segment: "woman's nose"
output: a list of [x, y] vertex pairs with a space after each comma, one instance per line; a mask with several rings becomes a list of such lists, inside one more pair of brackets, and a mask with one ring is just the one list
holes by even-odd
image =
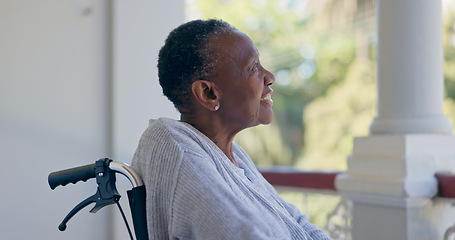
[[264, 84], [267, 86], [272, 85], [275, 81], [275, 76], [271, 72], [264, 68], [265, 72], [264, 80]]

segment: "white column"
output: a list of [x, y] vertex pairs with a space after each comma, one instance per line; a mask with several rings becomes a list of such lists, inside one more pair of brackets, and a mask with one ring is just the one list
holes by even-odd
[[370, 130], [372, 134], [393, 133], [451, 133], [452, 127], [449, 121], [442, 111], [442, 104], [444, 95], [443, 88], [443, 57], [441, 11], [441, 0], [407, 0], [387, 1], [378, 0], [377, 3], [378, 40], [378, 114], [371, 126]]
[[[183, 0], [152, 1], [146, 0], [137, 0], [133, 1], [115, 0], [112, 4], [112, 94], [112, 151], [112, 159], [121, 162], [130, 163], [137, 146], [140, 137], [148, 125], [149, 119], [163, 117], [178, 118], [179, 115], [171, 103], [163, 94], [158, 81], [157, 60], [159, 50], [164, 43], [165, 39], [171, 30], [184, 22], [184, 16], [185, 4]], [[113, 240], [129, 239], [125, 226], [116, 209], [114, 215]], [[118, 190], [129, 189], [131, 185], [126, 179], [117, 177]], [[121, 192], [123, 196], [121, 200], [122, 206], [129, 206], [125, 192]], [[127, 209], [125, 214], [130, 214]]]
[[447, 213], [453, 214], [455, 210], [450, 204], [438, 202], [431, 199], [437, 192], [437, 182], [434, 175], [438, 171], [455, 171], [455, 137], [451, 135], [452, 127], [448, 119], [442, 114], [443, 98], [443, 56], [442, 39], [441, 0], [377, 0], [378, 42], [378, 115], [371, 125], [370, 136], [354, 138], [353, 152], [348, 159], [348, 169], [345, 174], [337, 177], [336, 186], [345, 197], [353, 200], [353, 225], [352, 235], [354, 240], [367, 239], [371, 240], [394, 239], [407, 240], [442, 239], [445, 230], [453, 224], [454, 220], [447, 218]]
[[162, 90], [158, 80], [158, 72], [157, 65], [158, 53], [166, 38], [171, 30], [184, 22], [184, 13], [185, 5], [183, 0], [154, 1], [144, 0], [129, 1], [117, 0], [113, 2], [112, 17], [113, 24], [112, 35], [112, 77], [113, 145], [113, 155], [120, 161], [129, 163], [136, 148], [140, 137], [147, 126], [149, 119], [163, 117], [177, 118], [179, 115], [169, 100], [162, 94]]

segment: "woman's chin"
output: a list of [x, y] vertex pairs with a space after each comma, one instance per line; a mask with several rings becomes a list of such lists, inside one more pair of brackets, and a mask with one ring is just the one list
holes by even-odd
[[269, 111], [261, 116], [259, 120], [260, 124], [267, 125], [269, 124], [273, 121], [274, 115], [273, 111], [270, 109]]

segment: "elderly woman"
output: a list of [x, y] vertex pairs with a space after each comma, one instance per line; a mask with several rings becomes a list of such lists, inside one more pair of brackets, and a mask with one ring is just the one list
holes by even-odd
[[151, 239], [308, 239], [330, 239], [324, 232], [314, 225], [292, 205], [283, 200], [269, 183], [262, 177], [245, 151], [233, 142], [234, 137], [241, 130], [261, 124], [269, 124], [273, 119], [271, 87], [275, 80], [274, 75], [263, 67], [259, 60], [259, 53], [250, 38], [227, 23], [219, 20], [197, 20], [183, 24], [171, 32], [160, 51], [158, 60], [159, 80], [165, 94], [181, 114], [180, 121], [162, 118], [152, 121], [141, 138], [131, 166], [137, 170], [144, 180], [147, 191], [147, 208], [148, 230]]

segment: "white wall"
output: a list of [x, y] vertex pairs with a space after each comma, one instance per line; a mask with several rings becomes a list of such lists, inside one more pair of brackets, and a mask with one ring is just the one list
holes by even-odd
[[[50, 172], [70, 167], [91, 163], [101, 157], [112, 156], [118, 161], [129, 162], [141, 133], [147, 125], [148, 118], [162, 116], [176, 117], [176, 113], [161, 95], [156, 77], [156, 53], [169, 29], [183, 21], [183, 1], [136, 1], [124, 4], [128, 1], [76, 0], [2, 0], [0, 4], [0, 161], [2, 165], [0, 176], [0, 239], [112, 239], [108, 224], [111, 214], [107, 207], [96, 214], [87, 213], [91, 206], [83, 210], [70, 221], [65, 232], [58, 231], [57, 226], [72, 207], [95, 192], [94, 180], [58, 188], [52, 192], [48, 186], [47, 177]], [[113, 44], [109, 36], [114, 33]]]
[[96, 231], [98, 220], [106, 218], [106, 214], [93, 217], [88, 215], [87, 210], [69, 222], [67, 233], [62, 233], [57, 230], [58, 224], [74, 205], [94, 193], [93, 184], [79, 184], [51, 191], [47, 183], [47, 175], [52, 171], [92, 162], [108, 153], [108, 103], [107, 98], [108, 80], [107, 15], [106, 1], [93, 1], [93, 7], [90, 14], [84, 14], [82, 5], [76, 0], [61, 1], [57, 0], [34, 1], [30, 0], [0, 1], [0, 160], [2, 164], [0, 176], [0, 232], [3, 239], [105, 239], [106, 232]]

